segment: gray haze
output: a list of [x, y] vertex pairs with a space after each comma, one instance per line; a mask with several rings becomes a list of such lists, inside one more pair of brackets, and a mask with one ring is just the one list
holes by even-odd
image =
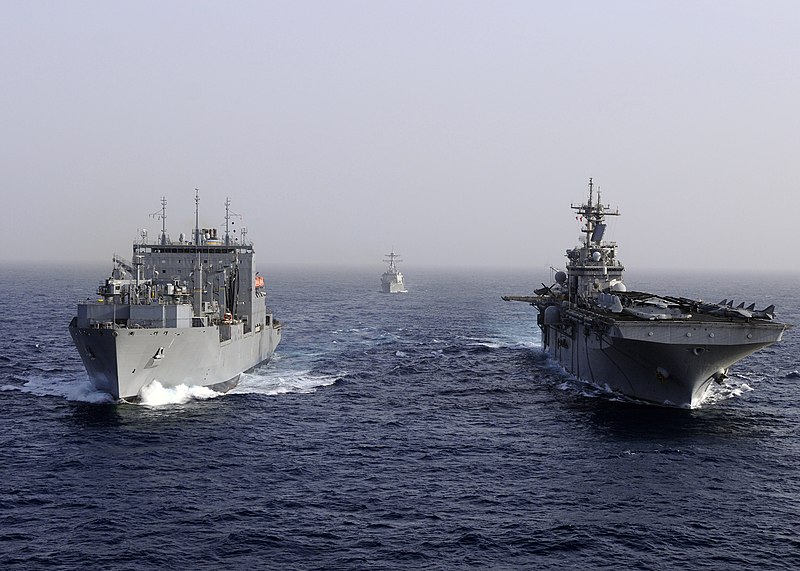
[[565, 249], [575, 244], [580, 229], [568, 205], [583, 198], [589, 176], [599, 184], [605, 200], [623, 212], [609, 228], [626, 267], [795, 269], [798, 265], [793, 246], [800, 202], [797, 179], [800, 95], [800, 6], [797, 2], [625, 1], [219, 1], [53, 2], [7, 0], [0, 5], [2, 225], [0, 263], [21, 260], [108, 261], [113, 251], [127, 256], [139, 227], [156, 237], [160, 222], [148, 216], [168, 197], [168, 229], [173, 237], [194, 227], [194, 188], [200, 188], [202, 225], [221, 225], [226, 195], [256, 243], [260, 263], [375, 265], [382, 272], [382, 255], [394, 247], [409, 266], [563, 267]]

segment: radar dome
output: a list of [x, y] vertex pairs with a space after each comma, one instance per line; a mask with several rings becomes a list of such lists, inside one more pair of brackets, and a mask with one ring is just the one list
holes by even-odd
[[613, 291], [618, 292], [626, 292], [627, 290], [626, 286], [625, 285], [622, 281], [618, 280], [613, 280], [610, 285], [610, 289]]
[[592, 258], [595, 262], [600, 261], [601, 257], [601, 253], [598, 251], [596, 251], [592, 253]]
[[560, 311], [558, 307], [554, 305], [550, 305], [545, 309], [544, 316], [544, 323], [547, 325], [556, 325], [560, 323]]
[[567, 278], [566, 272], [562, 271], [557, 271], [554, 275], [554, 277], [555, 281], [559, 284], [564, 284]]

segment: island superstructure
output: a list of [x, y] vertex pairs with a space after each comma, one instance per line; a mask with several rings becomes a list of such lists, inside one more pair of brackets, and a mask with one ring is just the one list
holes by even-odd
[[199, 222], [199, 197], [195, 195], [195, 229], [190, 240], [183, 232], [177, 241], [171, 240], [166, 230], [166, 199], [162, 199], [162, 210], [155, 214], [162, 220], [162, 231], [157, 242], [149, 242], [145, 231], [133, 245], [133, 256], [131, 262], [115, 255], [112, 273], [98, 288], [98, 299], [78, 304], [77, 313], [69, 325], [70, 332], [91, 380], [97, 389], [109, 393], [114, 399], [136, 399], [142, 388], [157, 380], [164, 388], [181, 385], [209, 387], [217, 391], [226, 391], [237, 384], [241, 374], [269, 360], [281, 339], [281, 325], [267, 308], [264, 278], [256, 271], [254, 246], [247, 240], [245, 228], [238, 235], [232, 230], [230, 200], [226, 200], [224, 234], [220, 236], [217, 228], [201, 228]]
[[403, 279], [403, 275], [398, 269], [395, 262], [400, 260], [399, 256], [392, 251], [384, 259], [389, 265], [386, 271], [382, 274], [381, 281], [381, 291], [384, 293], [407, 293]]
[[604, 240], [607, 216], [619, 216], [619, 211], [602, 204], [598, 190], [596, 201], [590, 178], [587, 203], [571, 206], [579, 220], [583, 221], [581, 244], [566, 251], [566, 271], [555, 272], [553, 285], [536, 290], [534, 296], [504, 296], [504, 300], [528, 302], [537, 308], [543, 349], [568, 372], [582, 380], [641, 401], [683, 407], [696, 407], [702, 403], [712, 382], [723, 382], [733, 364], [750, 354], [779, 341], [789, 325], [774, 320], [774, 304], [762, 310], [724, 300], [716, 304], [674, 296], [628, 291], [623, 281], [624, 267], [616, 256], [617, 243]]

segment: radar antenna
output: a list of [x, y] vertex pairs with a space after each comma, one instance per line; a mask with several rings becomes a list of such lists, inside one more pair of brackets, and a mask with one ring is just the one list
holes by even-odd
[[382, 261], [389, 263], [389, 271], [396, 271], [396, 266], [395, 261], [402, 261], [398, 254], [393, 253], [393, 247], [392, 250], [389, 254], [385, 254], [386, 258]]
[[230, 198], [226, 198], [225, 206], [226, 210], [225, 219], [225, 245], [231, 245], [230, 237], [229, 224], [235, 224], [235, 222], [231, 222], [230, 219], [232, 217], [238, 217], [241, 221], [242, 215], [232, 212], [229, 207], [231, 203]]
[[167, 202], [166, 198], [162, 196], [161, 203], [162, 207], [160, 211], [150, 214], [150, 217], [160, 219], [162, 222], [162, 228], [160, 242], [161, 245], [166, 245], [168, 241], [166, 231], [166, 206]]
[[580, 219], [586, 225], [581, 229], [585, 236], [584, 241], [584, 246], [588, 248], [592, 242], [599, 243], [605, 230], [605, 216], [619, 216], [618, 209], [612, 210], [609, 206], [601, 204], [599, 188], [598, 186], [598, 199], [595, 205], [593, 201], [593, 179], [589, 178], [589, 195], [587, 203], [580, 205], [571, 205], [571, 208], [578, 214]]
[[196, 191], [195, 202], [196, 206], [195, 210], [196, 212], [196, 223], [194, 232], [195, 236], [195, 245], [200, 246], [200, 239], [199, 216], [199, 190], [197, 187], [195, 190]]

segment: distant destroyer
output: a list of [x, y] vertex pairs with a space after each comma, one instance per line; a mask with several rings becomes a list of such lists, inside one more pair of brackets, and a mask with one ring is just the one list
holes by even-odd
[[386, 255], [384, 262], [388, 262], [389, 266], [386, 271], [382, 274], [381, 281], [381, 291], [384, 293], [407, 293], [407, 291], [404, 284], [403, 275], [398, 269], [396, 265], [396, 261], [400, 261], [399, 256], [392, 251], [391, 253]]
[[98, 288], [98, 300], [80, 303], [69, 329], [92, 383], [115, 399], [136, 399], [142, 388], [155, 381], [168, 388], [183, 384], [209, 387], [217, 391], [226, 391], [237, 384], [241, 374], [270, 359], [281, 338], [281, 325], [266, 308], [264, 280], [255, 269], [253, 244], [247, 242], [244, 228], [237, 239], [229, 230], [231, 222], [230, 201], [225, 202], [225, 235], [219, 238], [217, 228], [201, 229], [199, 225], [199, 198], [195, 196], [196, 227], [190, 241], [182, 234], [177, 242], [172, 242], [166, 232], [166, 200], [162, 198], [162, 210], [155, 215], [162, 219], [162, 231], [158, 243], [147, 242], [146, 231], [133, 247], [133, 262], [114, 256], [115, 266], [110, 276]]
[[784, 331], [791, 326], [774, 320], [774, 305], [756, 311], [755, 305], [735, 304], [726, 300], [714, 303], [627, 290], [622, 280], [623, 267], [616, 255], [616, 243], [603, 241], [606, 216], [618, 216], [619, 212], [603, 205], [598, 192], [597, 201], [593, 198], [593, 184], [590, 178], [588, 202], [571, 207], [583, 223], [581, 244], [566, 251], [566, 271], [555, 272], [555, 284], [536, 290], [534, 296], [505, 296], [504, 300], [528, 302], [537, 308], [543, 349], [568, 372], [583, 380], [641, 401], [683, 407], [695, 407], [702, 403], [712, 382], [722, 382], [726, 377], [730, 366], [746, 356], [780, 340]]

